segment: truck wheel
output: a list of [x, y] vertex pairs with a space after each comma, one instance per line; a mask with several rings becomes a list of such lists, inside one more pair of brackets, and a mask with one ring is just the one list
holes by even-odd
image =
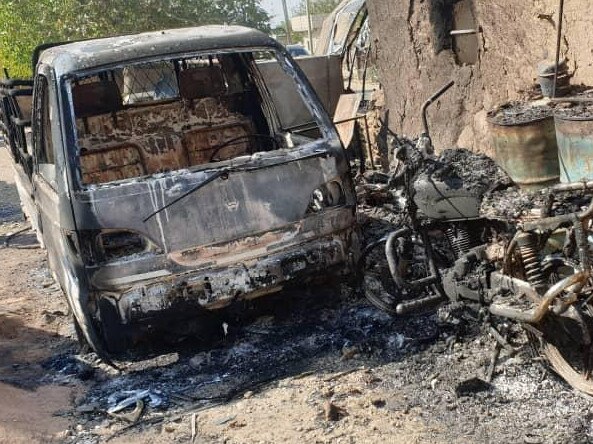
[[109, 353], [118, 354], [126, 351], [131, 348], [133, 341], [133, 328], [121, 323], [120, 317], [116, 307], [113, 302], [106, 298], [99, 298], [98, 305], [100, 316], [100, 322], [98, 326]]

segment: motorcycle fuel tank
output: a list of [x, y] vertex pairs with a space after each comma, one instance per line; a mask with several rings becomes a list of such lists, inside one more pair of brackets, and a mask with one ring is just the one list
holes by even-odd
[[431, 175], [422, 174], [414, 183], [414, 201], [420, 213], [429, 218], [439, 220], [465, 220], [478, 218], [481, 201], [481, 193], [477, 190], [469, 190], [464, 187], [463, 181], [458, 178], [450, 178], [443, 180], [438, 179]]

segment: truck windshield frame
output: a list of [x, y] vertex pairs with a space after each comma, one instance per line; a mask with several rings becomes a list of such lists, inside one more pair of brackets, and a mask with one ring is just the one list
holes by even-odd
[[[65, 137], [72, 142], [66, 144], [71, 163], [68, 167], [72, 178], [71, 185], [77, 192], [93, 188], [117, 185], [123, 182], [146, 180], [152, 176], [166, 174], [186, 174], [225, 167], [240, 165], [250, 168], [266, 165], [266, 159], [270, 159], [273, 164], [284, 158], [290, 160], [310, 155], [312, 149], [325, 151], [337, 148], [330, 143], [337, 135], [329, 117], [319, 102], [313, 89], [300, 69], [288, 54], [273, 47], [254, 47], [252, 48], [230, 48], [207, 50], [149, 58], [128, 59], [117, 63], [69, 73], [60, 78], [59, 87], [64, 98], [64, 113], [65, 127], [71, 129]], [[83, 177], [81, 155], [84, 151], [79, 135], [73, 90], [78, 80], [98, 76], [110, 71], [149, 64], [170, 63], [176, 66], [189, 60], [203, 59], [213, 55], [227, 57], [238, 56], [245, 64], [242, 68], [248, 70], [253, 82], [267, 129], [267, 134], [254, 134], [245, 138], [259, 138], [265, 135], [273, 145], [271, 148], [244, 153], [224, 159], [211, 159], [207, 162], [174, 168], [164, 171], [154, 171], [129, 177], [91, 183]], [[310, 121], [318, 132], [313, 138], [301, 135], [302, 129], [283, 128], [272, 95], [265, 80], [257, 67], [257, 59], [253, 56], [267, 53], [278, 63], [310, 113]], [[174, 101], [185, 103], [185, 99], [168, 97], [161, 100], [156, 100], [148, 106], [142, 103], [128, 103], [124, 109], [137, 109]], [[228, 144], [224, 141], [215, 148], [224, 150]], [[225, 78], [224, 82], [229, 88], [229, 81]], [[180, 88], [178, 79], [175, 87]]]

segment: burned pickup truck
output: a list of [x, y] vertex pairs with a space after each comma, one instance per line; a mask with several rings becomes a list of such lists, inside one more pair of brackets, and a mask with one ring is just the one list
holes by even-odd
[[[252, 298], [276, 291], [291, 282], [330, 272], [346, 273], [357, 259], [358, 239], [355, 223], [355, 196], [345, 153], [332, 122], [304, 74], [280, 44], [262, 33], [242, 27], [208, 26], [68, 43], [48, 48], [40, 53], [33, 81], [4, 80], [1, 89], [3, 128], [7, 134], [23, 208], [47, 251], [50, 268], [68, 298], [80, 336], [102, 355], [128, 348], [139, 333], [163, 323], [179, 324], [203, 311], [224, 307], [239, 299]], [[285, 84], [296, 91], [309, 113], [307, 121], [296, 126], [287, 124], [277, 110], [278, 102], [257, 65], [270, 58], [280, 65]]]

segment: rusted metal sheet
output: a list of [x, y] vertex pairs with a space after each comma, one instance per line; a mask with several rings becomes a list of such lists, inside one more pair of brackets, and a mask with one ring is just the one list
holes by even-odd
[[496, 160], [502, 167], [519, 186], [527, 188], [539, 188], [557, 182], [560, 174], [558, 160], [558, 150], [553, 117], [547, 117], [526, 124], [510, 125], [501, 125], [490, 120], [490, 128], [491, 140], [495, 150]]
[[560, 168], [560, 179], [562, 183], [567, 183], [593, 179], [593, 119], [579, 119], [556, 116], [555, 121], [556, 135], [558, 144]]

